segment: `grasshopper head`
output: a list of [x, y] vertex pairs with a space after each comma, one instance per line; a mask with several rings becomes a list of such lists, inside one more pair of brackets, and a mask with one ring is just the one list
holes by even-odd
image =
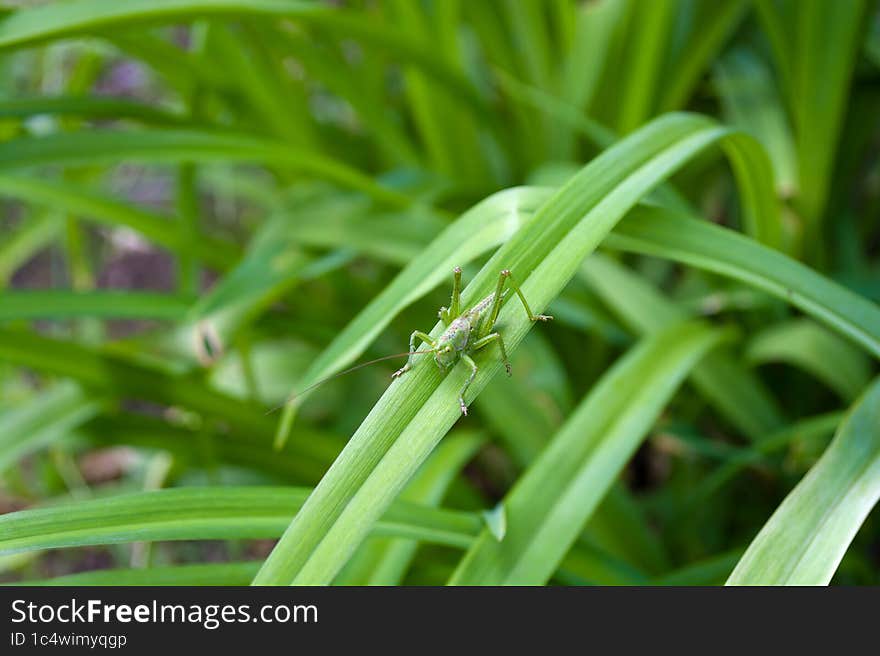
[[455, 364], [458, 358], [458, 353], [452, 344], [447, 344], [435, 352], [435, 360], [440, 367], [445, 369]]

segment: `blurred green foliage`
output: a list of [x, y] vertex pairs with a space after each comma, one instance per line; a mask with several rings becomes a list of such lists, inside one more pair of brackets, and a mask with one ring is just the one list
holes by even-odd
[[[406, 583], [716, 584], [731, 583], [880, 584], [880, 526], [869, 513], [880, 495], [880, 121], [880, 5], [868, 0], [388, 0], [337, 2], [286, 0], [62, 0], [14, 3], [0, 18], [0, 514], [0, 578], [85, 584]], [[456, 264], [463, 267], [470, 302], [487, 293], [502, 268], [513, 268], [536, 312], [546, 308], [557, 320], [534, 328], [509, 304], [498, 323], [512, 351], [513, 377], [497, 376], [499, 354], [481, 353], [471, 414], [460, 418], [455, 398], [464, 371], [420, 367], [387, 389], [393, 360], [334, 379], [273, 413], [292, 394], [361, 360], [404, 351], [412, 329], [431, 330]]]

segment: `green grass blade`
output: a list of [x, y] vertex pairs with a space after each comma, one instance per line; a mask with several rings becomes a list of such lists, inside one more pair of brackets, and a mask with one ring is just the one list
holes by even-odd
[[563, 561], [562, 567], [566, 567], [570, 558], [575, 557], [585, 541], [596, 545], [606, 552], [621, 559], [645, 574], [659, 573], [668, 569], [670, 565], [668, 550], [657, 530], [652, 524], [646, 508], [639, 497], [630, 490], [624, 479], [620, 478], [611, 486], [588, 520], [586, 529], [576, 544]]
[[671, 328], [645, 340], [610, 369], [569, 418], [535, 462], [517, 482], [502, 502], [507, 515], [507, 533], [499, 542], [485, 528], [462, 560], [449, 583], [456, 585], [544, 584], [549, 579], [594, 510], [636, 449], [681, 381], [704, 354], [719, 343], [719, 334], [700, 325], [685, 324]]
[[229, 242], [205, 235], [203, 239], [191, 244], [172, 217], [160, 215], [89, 191], [78, 185], [28, 176], [0, 174], [0, 195], [6, 196], [73, 213], [84, 220], [114, 227], [126, 227], [136, 231], [148, 239], [175, 252], [181, 253], [190, 248], [198, 258], [213, 266], [223, 269], [228, 268], [239, 255], [238, 248]]
[[499, 86], [512, 101], [521, 106], [522, 111], [536, 110], [544, 114], [556, 124], [568, 127], [572, 132], [585, 136], [591, 143], [603, 147], [609, 147], [617, 138], [616, 133], [583, 113], [576, 105], [567, 103], [540, 89], [521, 82], [509, 74], [499, 70], [496, 74]]
[[38, 115], [72, 116], [90, 119], [129, 119], [152, 125], [163, 126], [180, 126], [190, 122], [187, 117], [169, 110], [165, 110], [150, 104], [111, 97], [91, 96], [56, 96], [52, 97], [36, 96], [30, 97], [5, 98], [0, 101], [0, 117], [23, 119]]
[[310, 264], [314, 264], [314, 258], [305, 253], [287, 233], [284, 221], [268, 220], [256, 231], [251, 239], [244, 257], [191, 308], [188, 318], [189, 323], [178, 330], [185, 338], [197, 333], [195, 329], [201, 324], [210, 324], [221, 348], [230, 341], [233, 335], [246, 321], [251, 320], [301, 280]]
[[794, 66], [793, 31], [791, 27], [793, 23], [793, 16], [784, 14], [796, 5], [790, 2], [783, 3], [772, 0], [755, 0], [754, 5], [756, 13], [763, 31], [769, 43], [780, 81], [780, 85], [785, 91], [788, 98], [792, 98], [793, 90]]
[[842, 413], [834, 412], [803, 419], [790, 424], [772, 434], [768, 435], [751, 449], [743, 451], [728, 460], [709, 475], [705, 477], [693, 492], [689, 503], [696, 508], [711, 502], [710, 497], [749, 465], [758, 465], [765, 461], [766, 455], [783, 449], [793, 444], [802, 443], [832, 435], [840, 424], [843, 417]]
[[746, 15], [750, 3], [745, 0], [735, 0], [718, 3], [695, 1], [678, 3], [679, 17], [686, 15], [687, 25], [686, 34], [674, 40], [670, 60], [665, 67], [663, 78], [666, 83], [659, 92], [657, 107], [660, 112], [672, 111], [684, 108], [703, 74]]
[[171, 88], [177, 91], [185, 98], [192, 98], [197, 91], [202, 92], [208, 88], [219, 90], [226, 90], [231, 81], [223, 75], [223, 70], [198, 57], [196, 53], [191, 53], [178, 48], [169, 48], [169, 42], [159, 33], [150, 33], [143, 30], [132, 30], [101, 34], [106, 41], [126, 56], [131, 57], [147, 65], [155, 75]]
[[[739, 364], [732, 353], [720, 347], [706, 356], [691, 374], [693, 382], [705, 397], [729, 420], [753, 440], [760, 439], [782, 423], [781, 412], [772, 396], [760, 380], [753, 372]], [[581, 272], [591, 286], [627, 325], [641, 335], [651, 334], [666, 327], [690, 318], [690, 313], [665, 298], [647, 282], [610, 259], [597, 254], [590, 257], [584, 263]]]
[[674, 0], [655, 0], [648, 3], [630, 2], [631, 24], [625, 40], [628, 45], [625, 58], [614, 75], [619, 77], [620, 88], [616, 126], [620, 133], [627, 134], [642, 124], [652, 115], [662, 72], [663, 54], [671, 38], [675, 5]]
[[0, 287], [4, 286], [15, 271], [26, 262], [37, 252], [51, 243], [63, 229], [65, 225], [60, 216], [53, 212], [49, 213], [44, 211], [29, 217], [16, 229], [10, 234], [5, 235], [4, 239], [0, 246]]
[[46, 338], [33, 333], [0, 328], [0, 360], [46, 373], [72, 379], [87, 387], [115, 397], [147, 399], [160, 404], [185, 407], [202, 414], [207, 418], [223, 420], [233, 430], [258, 442], [267, 443], [274, 427], [274, 420], [266, 415], [263, 407], [211, 389], [196, 375], [176, 373], [169, 367], [162, 367], [151, 361], [125, 357], [119, 353], [105, 352], [71, 342]]
[[[459, 366], [443, 378], [435, 366], [420, 366], [393, 384], [365, 419], [255, 578], [255, 584], [328, 583], [357, 547], [378, 515], [396, 495], [461, 413], [455, 401], [467, 372]], [[562, 291], [584, 259], [633, 205], [696, 154], [729, 136], [729, 132], [692, 115], [671, 115], [655, 121], [603, 153], [559, 190], [493, 257], [462, 293], [465, 307], [492, 291], [500, 269], [509, 268], [519, 276], [520, 286], [535, 311], [539, 312]], [[498, 317], [509, 351], [513, 351], [532, 326], [520, 309], [508, 302]], [[475, 397], [501, 366], [499, 354], [481, 353], [476, 359], [480, 369], [470, 389]], [[752, 180], [758, 189], [768, 180]], [[761, 216], [759, 220], [773, 222], [773, 217]]]
[[606, 2], [582, 4], [578, 4], [576, 27], [571, 51], [567, 57], [563, 74], [561, 98], [576, 109], [581, 111], [590, 105], [608, 55], [610, 39], [625, 7], [625, 3], [615, 0]]
[[[0, 516], [0, 555], [30, 550], [136, 541], [204, 539], [257, 538], [278, 537], [310, 492], [308, 488], [250, 487], [199, 488], [178, 488], [63, 504], [51, 507], [18, 511]], [[457, 547], [468, 547], [480, 525], [480, 518], [475, 514], [431, 508], [398, 501], [376, 526], [377, 534], [417, 539]]]
[[[539, 332], [531, 332], [512, 357], [511, 363], [516, 374], [513, 378], [498, 377], [489, 382], [473, 406], [498, 436], [500, 442], [519, 468], [525, 469], [539, 455], [571, 409], [571, 394], [563, 364], [547, 340]], [[591, 518], [575, 550], [585, 549], [585, 543], [597, 548], [610, 558], [615, 558], [639, 569], [661, 571], [665, 558], [661, 544], [648, 525], [645, 517], [626, 489], [619, 485], [608, 494]], [[578, 575], [588, 580], [599, 576], [607, 564], [607, 558], [594, 558], [588, 554], [572, 552], [569, 557], [578, 563]], [[557, 314], [558, 301], [553, 304], [553, 312]]]
[[784, 362], [801, 368], [824, 383], [844, 400], [851, 402], [864, 390], [870, 379], [870, 362], [862, 351], [835, 334], [807, 319], [798, 319], [785, 322], [780, 322], [761, 331], [754, 335], [747, 346], [746, 356], [752, 363]]
[[74, 0], [66, 2], [20, 9], [0, 18], [0, 50], [33, 46], [57, 39], [89, 35], [113, 35], [125, 28], [177, 22], [208, 17], [262, 16], [294, 19], [302, 23], [322, 27], [341, 37], [352, 38], [390, 53], [404, 61], [416, 64], [458, 94], [459, 98], [477, 107], [483, 107], [483, 100], [466, 78], [427, 48], [407, 35], [403, 35], [392, 25], [383, 25], [366, 12], [340, 10], [321, 2], [297, 0], [128, 0], [124, 3], [112, 4], [102, 0]]
[[[452, 179], [459, 178], [475, 185], [480, 178], [480, 165], [484, 151], [478, 148], [479, 140], [472, 117], [463, 111], [468, 107], [458, 102], [415, 65], [404, 70], [404, 90], [413, 120], [433, 169]], [[412, 35], [421, 41], [435, 43], [437, 58], [448, 62], [451, 67], [458, 66], [460, 57], [455, 29], [446, 30], [446, 20], [457, 11], [457, 3], [452, 0], [433, 6], [433, 12], [425, 6], [405, 1], [388, 3], [383, 8], [389, 19], [401, 32]]]
[[97, 415], [101, 408], [101, 402], [88, 394], [75, 384], [67, 382], [54, 387], [33, 398], [23, 406], [0, 413], [0, 471], [5, 469], [21, 457], [46, 446], [70, 434], [73, 429]]
[[829, 583], [855, 534], [880, 496], [880, 379], [876, 379], [853, 407], [823, 456], [786, 498], [753, 541], [727, 581], [727, 585], [825, 585]]
[[74, 317], [119, 318], [142, 318], [172, 321], [180, 320], [188, 310], [192, 300], [175, 295], [143, 292], [92, 291], [80, 292], [61, 290], [0, 292], [0, 321], [11, 321], [25, 319], [62, 319]]
[[159, 336], [157, 343], [164, 352], [172, 353], [189, 361], [211, 362], [232, 343], [245, 328], [258, 319], [277, 301], [304, 280], [317, 277], [348, 264], [354, 257], [354, 251], [339, 250], [318, 258], [311, 256], [299, 247], [297, 237], [289, 232], [285, 220], [268, 220], [256, 231], [249, 244], [247, 254], [215, 286], [190, 308], [185, 321], [173, 331]]
[[546, 26], [546, 18], [542, 15], [546, 8], [540, 1], [530, 0], [502, 0], [499, 6], [515, 47], [514, 54], [518, 57], [517, 66], [531, 84], [539, 86], [545, 85], [552, 87], [555, 82], [552, 78], [550, 48]]
[[60, 576], [49, 579], [28, 580], [24, 583], [29, 586], [238, 586], [247, 585], [260, 566], [258, 561], [242, 562], [195, 564], [154, 567], [139, 569], [108, 569], [84, 572]]
[[[376, 213], [372, 208], [356, 209], [342, 203], [328, 204], [328, 208], [322, 204], [313, 211], [301, 209], [284, 211], [284, 215], [289, 217], [286, 223], [286, 233], [292, 241], [302, 245], [324, 249], [346, 248], [375, 259], [402, 267], [417, 259], [433, 238], [450, 225], [427, 207], [392, 213]], [[528, 208], [519, 208], [519, 212], [525, 213]], [[486, 221], [491, 224], [492, 219], [487, 216]]]
[[[849, 94], [850, 81], [853, 74], [865, 17], [866, 3], [860, 0], [838, 3], [829, 3], [822, 0], [804, 0], [798, 3], [794, 19], [793, 84], [789, 101], [797, 132], [800, 185], [800, 205], [808, 221], [808, 241], [822, 238], [817, 230], [824, 213], [840, 134]], [[830, 43], [835, 44], [833, 48], [826, 47]]]
[[754, 135], [767, 150], [774, 169], [778, 192], [785, 199], [798, 193], [797, 154], [790, 124], [785, 114], [783, 103], [770, 72], [765, 64], [751, 50], [739, 49], [718, 60], [715, 65], [714, 80], [728, 119], [731, 123]]
[[722, 585], [742, 555], [742, 549], [736, 550], [706, 559], [666, 574], [651, 581], [648, 585], [667, 586], [697, 586]]
[[564, 366], [546, 338], [536, 332], [530, 334], [511, 358], [511, 365], [517, 375], [513, 378], [499, 377], [490, 382], [475, 402], [475, 409], [497, 436], [500, 443], [518, 466], [524, 468], [537, 456], [546, 444], [548, 438], [555, 430], [571, 406], [571, 392]]
[[[485, 443], [485, 437], [478, 433], [464, 433], [451, 436], [439, 446], [399, 496], [402, 500], [434, 507], [439, 505], [449, 486], [462, 468]], [[335, 585], [400, 585], [418, 547], [418, 541], [381, 538], [373, 538], [366, 541], [334, 582]]]
[[576, 585], [580, 586], [591, 585], [613, 586], [626, 585], [631, 586], [644, 585], [648, 582], [649, 577], [622, 560], [589, 543], [580, 542], [570, 552], [554, 575], [553, 581], [567, 585]]
[[175, 130], [144, 129], [120, 131], [80, 131], [69, 133], [56, 133], [41, 137], [24, 137], [0, 143], [0, 170], [52, 164], [77, 165], [114, 164], [121, 159], [153, 163], [204, 162], [257, 162], [331, 181], [345, 187], [361, 191], [382, 203], [398, 207], [410, 205], [410, 200], [407, 196], [377, 184], [372, 178], [347, 165], [315, 152], [297, 149], [285, 144], [247, 135], [197, 130]]
[[117, 5], [111, 5], [100, 0], [79, 0], [23, 9], [10, 13], [0, 21], [0, 48], [31, 46], [49, 40], [63, 38], [134, 25], [146, 25], [201, 17], [205, 15], [238, 15], [250, 13], [264, 13], [279, 15], [302, 13], [321, 9], [320, 4], [295, 0], [257, 0], [249, 3], [238, 0], [133, 0]]
[[201, 264], [198, 257], [194, 257], [192, 253], [196, 248], [196, 244], [202, 241], [201, 226], [201, 220], [198, 193], [198, 184], [196, 168], [191, 164], [182, 164], [178, 168], [175, 178], [175, 205], [179, 215], [178, 224], [185, 246], [184, 252], [180, 254], [177, 266], [177, 287], [178, 293], [187, 295], [199, 293], [200, 288]]
[[193, 469], [213, 469], [219, 464], [260, 473], [272, 482], [313, 484], [318, 481], [344, 444], [343, 440], [329, 433], [298, 427], [294, 440], [281, 451], [273, 450], [270, 443], [265, 437], [261, 443], [259, 434], [238, 432], [216, 433], [171, 425], [159, 419], [130, 414], [101, 415], [76, 430], [77, 438], [84, 444], [100, 447], [126, 445], [149, 452], [168, 452], [180, 465]]
[[208, 27], [203, 59], [220, 65], [245, 99], [246, 111], [254, 116], [261, 132], [265, 132], [299, 148], [316, 149], [315, 125], [309, 113], [307, 92], [301, 84], [295, 83], [273, 59], [283, 57], [287, 54], [270, 52], [272, 41], [270, 26], [262, 24], [258, 27], [247, 22], [233, 27], [215, 23]]
[[[349, 102], [362, 121], [370, 127], [370, 136], [374, 139], [376, 147], [384, 153], [389, 163], [415, 166], [421, 162], [423, 156], [416, 148], [405, 128], [399, 124], [395, 115], [389, 113], [382, 101], [383, 92], [381, 70], [378, 66], [371, 68], [372, 60], [363, 62], [362, 66], [353, 67], [343, 51], [318, 44], [306, 34], [295, 34], [279, 31], [272, 35], [278, 39], [278, 48], [290, 53], [300, 62], [310, 76], [319, 80], [332, 92]], [[374, 70], [378, 70], [380, 75], [377, 81]]]
[[621, 223], [606, 242], [610, 246], [675, 260], [738, 280], [771, 294], [791, 304], [860, 345], [875, 356], [880, 358], [880, 307], [788, 257], [727, 229], [701, 221], [691, 219], [658, 207], [640, 206]]

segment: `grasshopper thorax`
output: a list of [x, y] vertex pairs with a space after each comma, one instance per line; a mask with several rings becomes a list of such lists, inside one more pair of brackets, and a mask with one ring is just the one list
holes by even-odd
[[435, 360], [440, 368], [447, 368], [453, 365], [458, 361], [460, 352], [467, 348], [472, 327], [469, 315], [462, 315], [454, 320], [444, 332], [438, 337], [435, 355]]

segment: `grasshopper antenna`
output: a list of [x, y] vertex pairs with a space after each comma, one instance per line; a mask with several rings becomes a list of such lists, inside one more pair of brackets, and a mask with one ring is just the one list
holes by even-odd
[[384, 356], [361, 363], [321, 379], [302, 390], [290, 396], [281, 403], [267, 411], [266, 415], [273, 413], [315, 388], [329, 381], [355, 371], [362, 368], [379, 362], [402, 357], [421, 354], [433, 353], [436, 349], [411, 351]]

